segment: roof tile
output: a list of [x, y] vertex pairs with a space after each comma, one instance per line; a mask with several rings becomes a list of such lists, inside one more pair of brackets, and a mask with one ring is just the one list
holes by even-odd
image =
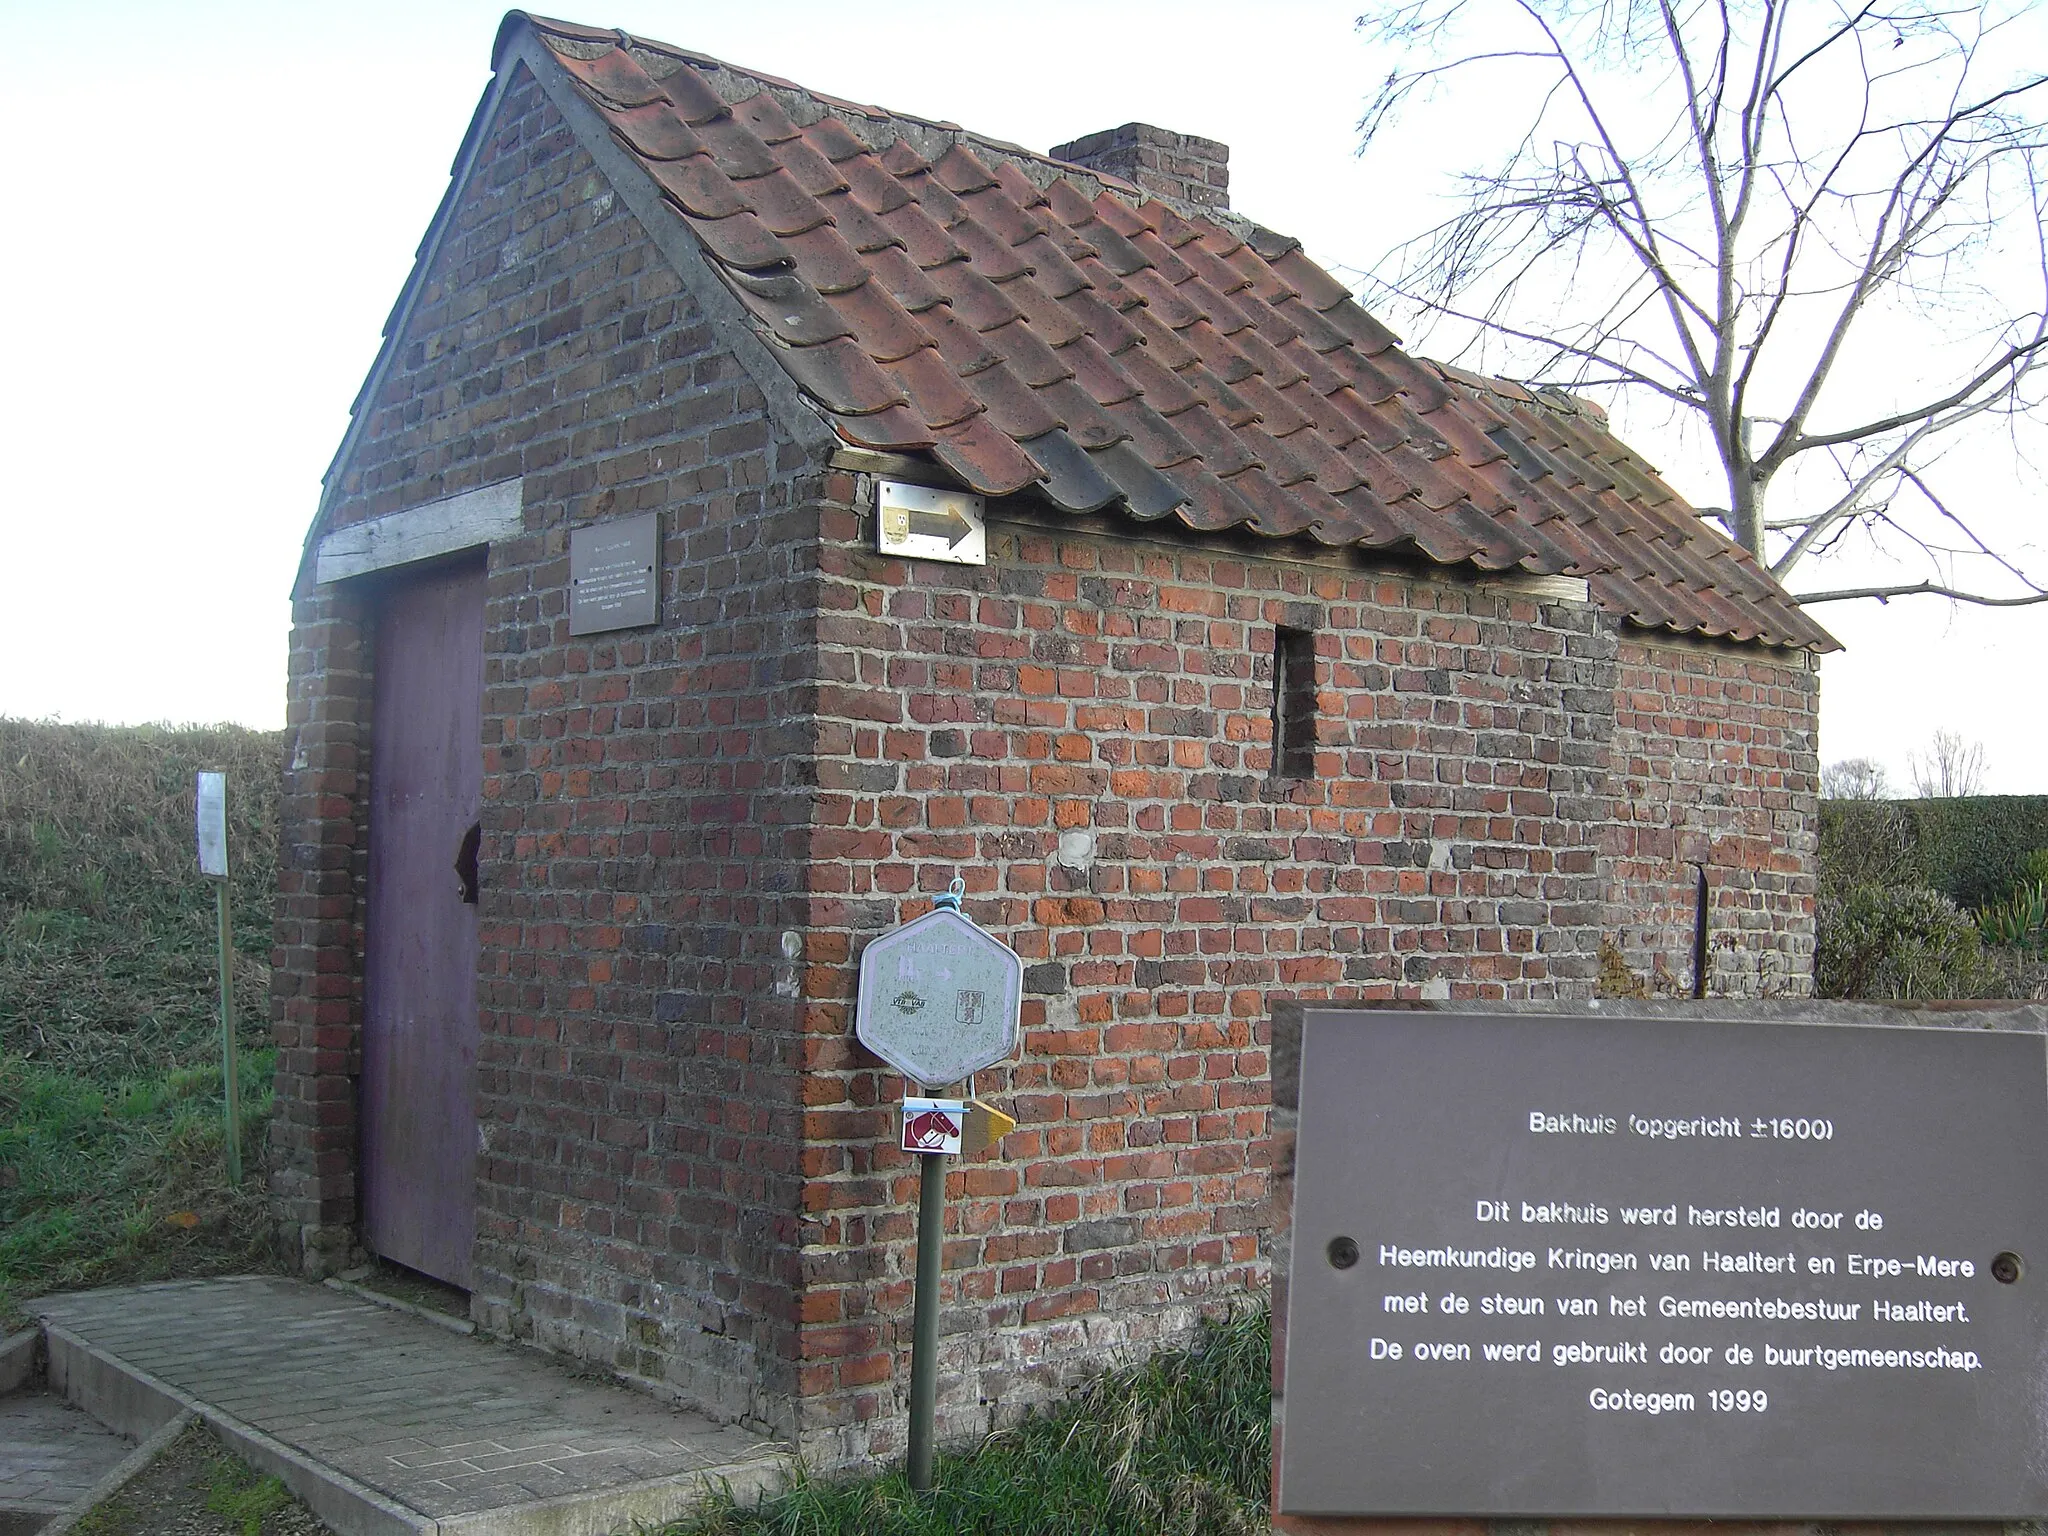
[[877, 365], [853, 339], [840, 339], [809, 346], [796, 346], [779, 349], [775, 356], [801, 387], [829, 411], [840, 416], [863, 416], [881, 411], [891, 406], [912, 403], [904, 385]]
[[550, 45], [560, 63], [601, 107], [628, 108], [673, 98], [624, 51], [615, 47], [593, 58], [585, 59], [563, 49], [550, 37]]
[[750, 209], [749, 201], [708, 156], [701, 155], [683, 159], [650, 162], [648, 169], [653, 178], [676, 204], [695, 219], [718, 220]]
[[864, 415], [842, 415], [834, 423], [840, 436], [855, 446], [884, 451], [909, 452], [932, 449], [935, 443], [935, 435], [917, 412], [906, 403]]
[[941, 185], [957, 195], [964, 195], [998, 185], [994, 174], [964, 146], [954, 144], [932, 166], [932, 172]]
[[871, 359], [885, 364], [905, 357], [920, 349], [940, 345], [935, 328], [910, 315], [876, 278], [872, 277], [857, 287], [831, 296], [829, 306], [848, 335], [856, 336]]
[[678, 160], [708, 152], [703, 142], [664, 100], [608, 114], [613, 130], [628, 149], [648, 161]]
[[765, 144], [779, 151], [781, 145], [800, 136], [800, 130], [771, 94], [762, 91], [732, 107], [734, 121], [756, 136]]
[[1124, 439], [1098, 450], [1089, 450], [1089, 456], [1096, 466], [1118, 486], [1132, 515], [1142, 520], [1150, 521], [1171, 514], [1190, 500], [1185, 487], [1154, 468], [1130, 440]]
[[865, 151], [859, 159], [835, 159], [833, 163], [847, 181], [852, 195], [867, 212], [880, 218], [916, 201], [901, 179], [889, 173], [871, 153]]
[[908, 391], [911, 405], [941, 434], [988, 409], [974, 390], [953, 371], [934, 345], [917, 350], [881, 366]]
[[1014, 374], [1029, 387], [1040, 390], [1074, 376], [1075, 362], [1052, 347], [1027, 323], [1017, 321], [978, 333], [963, 324], [955, 327], [963, 339], [969, 337], [1009, 367]]
[[[1133, 429], [1130, 420], [1115, 414], [1095, 400], [1076, 379], [1065, 378], [1038, 388], [1039, 397], [1078, 444], [1092, 452], [1132, 439]], [[1149, 412], [1134, 419], [1147, 420]]]
[[832, 222], [830, 214], [818, 198], [805, 191], [788, 172], [778, 166], [773, 172], [750, 179], [740, 185], [756, 213], [773, 233], [784, 237], [798, 235]]
[[[1097, 461], [1096, 457], [1081, 448], [1063, 429], [1053, 428], [1039, 435], [1022, 439], [1020, 444], [1045, 471], [1044, 493], [1063, 509], [1072, 512], [1094, 512], [1109, 505], [1127, 494]], [[1003, 426], [999, 413], [992, 410], [992, 419]]]
[[984, 334], [1024, 318], [1024, 313], [1003, 291], [962, 260], [920, 271], [923, 281], [953, 306], [956, 317], [975, 331]]
[[854, 200], [845, 195], [849, 190], [849, 185], [832, 162], [807, 140], [797, 140], [778, 145], [778, 157], [783, 167], [806, 193], [821, 199], [832, 198], [837, 205], [851, 204]]
[[691, 222], [698, 235], [716, 258], [726, 266], [746, 270], [756, 270], [789, 265], [793, 260], [790, 250], [750, 211], [745, 210], [723, 217], [693, 217]]
[[[809, 347], [858, 334], [860, 330], [838, 306], [821, 297], [816, 290], [791, 273], [734, 273], [734, 288], [743, 305], [771, 328], [779, 340], [790, 346]], [[863, 337], [863, 348], [874, 355], [872, 338]], [[930, 339], [919, 332], [915, 345], [930, 345]]]
[[953, 426], [939, 431], [932, 450], [936, 458], [968, 484], [988, 486], [987, 495], [1010, 495], [1035, 485], [1045, 478], [1045, 472], [1017, 442], [990, 422], [985, 414], [976, 414]]
[[946, 231], [967, 254], [977, 271], [999, 285], [1029, 274], [1033, 270], [1030, 261], [1009, 242], [1001, 238], [969, 214], [951, 224]]
[[[693, 67], [677, 71], [660, 82], [660, 90], [692, 127], [702, 126], [730, 116], [730, 109], [698, 69]], [[605, 68], [616, 69], [607, 61], [624, 56], [620, 54], [604, 55]]]
[[804, 132], [806, 140], [832, 163], [837, 164], [858, 158], [871, 157], [871, 152], [863, 141], [837, 117], [828, 115], [805, 127]]
[[1064, 427], [1040, 392], [1034, 390], [1005, 365], [998, 361], [994, 366], [972, 375], [970, 380], [976, 397], [986, 408], [995, 424], [1021, 443], [1058, 430]]
[[785, 247], [800, 276], [824, 295], [831, 296], [858, 288], [872, 277], [871, 257], [864, 258], [830, 224], [821, 224], [800, 232], [793, 232], [783, 237]]

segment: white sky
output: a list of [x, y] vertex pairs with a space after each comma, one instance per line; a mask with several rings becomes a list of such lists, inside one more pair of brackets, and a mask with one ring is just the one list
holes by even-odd
[[[0, 714], [86, 719], [281, 722], [288, 590], [324, 473], [487, 74], [500, 9], [470, 0], [348, 3], [0, 0], [0, 140], [13, 147], [9, 230], [0, 244], [0, 290], [11, 296], [6, 367], [0, 379]], [[966, 125], [1035, 149], [1136, 118], [1229, 143], [1233, 207], [1303, 240], [1322, 264], [1364, 270], [1393, 243], [1441, 214], [1429, 200], [1474, 149], [1440, 132], [1364, 163], [1353, 155], [1355, 121], [1375, 82], [1375, 62], [1351, 28], [1357, 2], [966, 4], [898, 0], [887, 8], [798, 0], [749, 5], [609, 0], [573, 19], [636, 31], [837, 94]], [[2048, 606], [1992, 613], [1921, 599], [1815, 610], [1851, 650], [1824, 663], [1822, 760], [1876, 756], [1904, 783], [1907, 754], [1943, 726], [1987, 745], [1994, 791], [2048, 792], [2048, 733], [2038, 675], [2048, 648]], [[1639, 428], [1633, 445], [1701, 499], [1720, 499], [1687, 477], [1684, 446]], [[2037, 493], [2013, 489], [2011, 525], [2040, 542]]]

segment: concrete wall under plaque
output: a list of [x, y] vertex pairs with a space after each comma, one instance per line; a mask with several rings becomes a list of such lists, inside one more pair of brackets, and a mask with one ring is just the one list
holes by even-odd
[[[1456, 1424], [1428, 1432], [1433, 1451], [1403, 1456], [1382, 1436], [1350, 1457], [1297, 1457], [1299, 1489], [1282, 1504], [1372, 1509], [1413, 1531], [1468, 1532], [1491, 1509], [1498, 1532], [1541, 1530], [1543, 1520], [1703, 1514], [1896, 1520], [2039, 1513], [2037, 1359], [2045, 1315], [2036, 1272], [2008, 1287], [1990, 1272], [1998, 1251], [2039, 1249], [2045, 1231], [2037, 1155], [2048, 1136], [2048, 1087], [2040, 1068], [2048, 1007], [2007, 1005], [1723, 1004], [1434, 1005], [1354, 1012], [1281, 1009], [1274, 1026], [1276, 1468], [1286, 1466], [1290, 1405], [1316, 1444], [1339, 1442], [1383, 1409], [1418, 1427], [1447, 1412]], [[1754, 1192], [1753, 1207], [1782, 1213], [1778, 1229], [1705, 1230], [1685, 1218], [1666, 1244], [1619, 1220], [1592, 1224], [1588, 1197], [1652, 1176], [1659, 1143], [1626, 1134], [1565, 1135], [1527, 1156], [1508, 1146], [1520, 1128], [1494, 1113], [1547, 1072], [1575, 1085], [1547, 1093], [1542, 1109], [1586, 1115], [1699, 1096], [1702, 1114], [1781, 1101], [1786, 1082], [1835, 1115], [1829, 1141], [1741, 1138], [1662, 1145], [1669, 1171]], [[1515, 1191], [1516, 1199], [1581, 1205], [1477, 1225], [1470, 1246], [1534, 1252], [1531, 1271], [1383, 1266], [1374, 1252], [1393, 1232], [1360, 1230], [1355, 1268], [1293, 1228], [1296, 1212], [1334, 1213], [1330, 1193], [1349, 1186], [1435, 1244], [1426, 1222], [1450, 1222], [1430, 1201], [1561, 1163], [1600, 1175]], [[1333, 1327], [1332, 1303], [1376, 1337], [1436, 1349], [1489, 1335], [1612, 1342], [1639, 1333], [1651, 1351], [1714, 1334], [1710, 1364], [1651, 1361], [1625, 1368], [1530, 1363], [1381, 1361], [1342, 1373], [1344, 1384], [1287, 1381], [1287, 1341], [1307, 1326]], [[1457, 1084], [1405, 1081], [1401, 1093], [1425, 1095], [1444, 1134], [1474, 1140], [1432, 1151], [1377, 1120], [1356, 1138], [1384, 1182], [1331, 1184], [1332, 1154], [1352, 1155], [1331, 1085], [1338, 1056], [1393, 1060], [1421, 1049], [1440, 1065], [1477, 1048]], [[1879, 1319], [1675, 1322], [1657, 1316], [1659, 1296], [1720, 1295], [1908, 1307], [1938, 1293], [1935, 1311]], [[1982, 1369], [1803, 1371], [1780, 1360], [1727, 1363], [1722, 1346], [1805, 1348], [1824, 1345], [1971, 1357]], [[1528, 1296], [1560, 1289], [1601, 1299], [1599, 1317], [1525, 1314], [1444, 1316], [1441, 1293]], [[1976, 1265], [1972, 1277], [1852, 1276], [1848, 1256], [1927, 1250]], [[1566, 1254], [1682, 1253], [1690, 1269], [1558, 1273], [1551, 1248]], [[1702, 1244], [1717, 1251], [1797, 1251], [1797, 1273], [1706, 1273]], [[1640, 1389], [1674, 1411], [1591, 1414], [1582, 1401], [1593, 1387]], [[1290, 1514], [1274, 1518], [1284, 1536], [1382, 1529], [1383, 1518]], [[1617, 1070], [1572, 1072], [1574, 1048], [1639, 1030]], [[1776, 1391], [1771, 1409], [1720, 1411], [1705, 1399], [1714, 1387]], [[1312, 1186], [1296, 1196], [1303, 1107], [1315, 1113]], [[1972, 1085], [1971, 1072], [2002, 1053], [2026, 1059], [2004, 1078]], [[1507, 1085], [1490, 1065], [1503, 1049], [1535, 1052]], [[1347, 1329], [1309, 1357], [1321, 1361], [1370, 1344]], [[1653, 1303], [1648, 1317], [1607, 1316], [1610, 1292], [1626, 1307], [1640, 1291]], [[1304, 1073], [1302, 1014], [1313, 1013], [1320, 1055]], [[1797, 1219], [1805, 1207], [1845, 1215], [1834, 1231]], [[1396, 1460], [1376, 1483], [1361, 1472], [1382, 1449]], [[1491, 1131], [1459, 1120], [1465, 1110], [1502, 1122]], [[1963, 1438], [1937, 1455], [1924, 1449], [1947, 1432]], [[1521, 1373], [1492, 1392], [1481, 1373]], [[1406, 1409], [1383, 1400], [1385, 1392], [1420, 1394]], [[1872, 1208], [1889, 1227], [1857, 1223]], [[2006, 1112], [1979, 1110], [2003, 1094]]]

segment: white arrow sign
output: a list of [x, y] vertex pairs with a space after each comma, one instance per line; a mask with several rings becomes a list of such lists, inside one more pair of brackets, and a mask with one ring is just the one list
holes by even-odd
[[984, 497], [969, 493], [885, 480], [878, 482], [877, 550], [883, 554], [980, 566], [987, 563]]

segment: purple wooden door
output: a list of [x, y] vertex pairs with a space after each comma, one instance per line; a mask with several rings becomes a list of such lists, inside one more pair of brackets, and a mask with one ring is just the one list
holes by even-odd
[[467, 900], [457, 865], [465, 837], [479, 813], [481, 778], [480, 726], [484, 573], [481, 563], [412, 578], [389, 589], [380, 604], [374, 654], [360, 1155], [365, 1241], [378, 1255], [468, 1289], [475, 1219], [478, 908]]

